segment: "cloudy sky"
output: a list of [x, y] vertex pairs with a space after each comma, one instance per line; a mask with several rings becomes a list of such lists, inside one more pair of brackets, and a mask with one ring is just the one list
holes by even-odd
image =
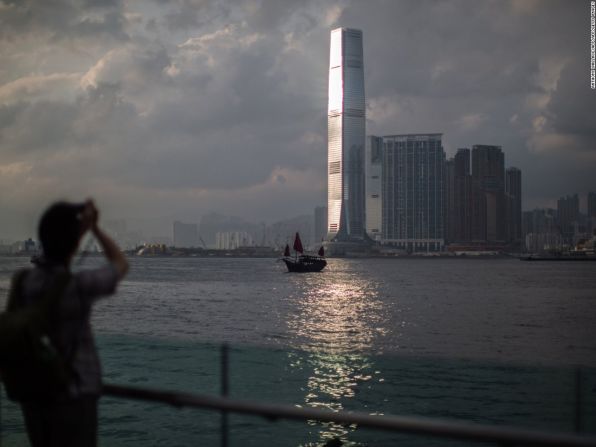
[[203, 213], [216, 212], [267, 222], [306, 213], [326, 201], [326, 125], [329, 30], [342, 26], [363, 29], [368, 134], [442, 132], [447, 155], [474, 144], [501, 144], [506, 155], [506, 165], [523, 169], [524, 207], [555, 206], [558, 196], [596, 190], [596, 91], [589, 89], [589, 0], [536, 1], [532, 0], [387, 1], [205, 0], [135, 1], [117, 0], [0, 0], [0, 240], [32, 236], [41, 210], [54, 199], [96, 197], [105, 218], [124, 218], [198, 221]]

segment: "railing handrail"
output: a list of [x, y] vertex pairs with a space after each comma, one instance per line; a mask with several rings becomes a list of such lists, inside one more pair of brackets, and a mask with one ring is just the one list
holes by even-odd
[[494, 426], [483, 424], [468, 423], [418, 417], [386, 415], [371, 415], [359, 412], [336, 412], [318, 409], [297, 407], [288, 405], [264, 403], [250, 400], [242, 400], [209, 395], [151, 389], [110, 384], [104, 384], [102, 394], [115, 397], [164, 403], [178, 407], [206, 408], [218, 411], [240, 413], [264, 417], [270, 419], [315, 420], [345, 424], [354, 424], [369, 428], [414, 434], [511, 445], [517, 444], [543, 446], [596, 446], [596, 436], [543, 432], [538, 430], [522, 429], [509, 426]]

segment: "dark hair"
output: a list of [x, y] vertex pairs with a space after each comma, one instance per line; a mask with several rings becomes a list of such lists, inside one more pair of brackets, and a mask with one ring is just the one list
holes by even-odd
[[82, 227], [80, 217], [85, 205], [66, 203], [68, 202], [57, 202], [50, 206], [41, 217], [38, 229], [39, 238], [42, 246], [45, 258], [55, 261], [64, 262], [68, 260], [69, 256], [73, 254], [77, 247], [80, 239]]

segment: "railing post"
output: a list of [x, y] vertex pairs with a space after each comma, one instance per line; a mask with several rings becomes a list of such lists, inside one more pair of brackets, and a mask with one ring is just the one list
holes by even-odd
[[581, 418], [581, 368], [577, 367], [574, 374], [575, 380], [575, 432], [580, 433], [581, 431], [581, 427], [582, 423]]
[[[229, 374], [228, 369], [229, 364], [228, 353], [228, 346], [225, 342], [221, 346], [221, 394], [224, 398], [228, 396], [229, 389], [228, 378]], [[226, 410], [223, 410], [221, 414], [221, 447], [228, 447], [228, 414]]]

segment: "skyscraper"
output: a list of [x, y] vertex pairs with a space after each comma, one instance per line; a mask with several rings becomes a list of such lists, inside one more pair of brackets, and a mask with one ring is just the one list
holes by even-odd
[[382, 237], [382, 178], [383, 166], [382, 162], [383, 158], [383, 138], [374, 136], [366, 136], [365, 161], [365, 191], [366, 195], [365, 202], [366, 230], [367, 234], [372, 240], [379, 241]]
[[472, 192], [472, 179], [470, 171], [470, 149], [466, 148], [459, 148], [454, 158], [454, 205], [455, 209], [454, 218], [454, 240], [460, 242], [467, 242], [471, 241]]
[[444, 193], [445, 155], [441, 141], [441, 134], [417, 134], [413, 135], [396, 135], [383, 137], [382, 184], [382, 242], [409, 251], [438, 251], [443, 249], [444, 241], [445, 191]]
[[345, 28], [337, 28], [331, 32], [329, 83], [328, 120], [328, 239], [339, 241], [356, 241], [364, 239], [364, 157], [365, 135], [365, 107], [362, 34], [360, 30]]
[[521, 196], [522, 192], [521, 177], [521, 171], [514, 167], [510, 167], [506, 171], [505, 191], [507, 203], [507, 241], [519, 245], [521, 242], [522, 232], [521, 227], [522, 201]]
[[587, 225], [589, 234], [596, 236], [596, 192], [589, 192], [587, 198]]
[[445, 164], [445, 237], [446, 241], [451, 242], [455, 241], [455, 237], [456, 227], [455, 223], [456, 219], [455, 194], [455, 162], [454, 158], [449, 158]]
[[575, 232], [575, 228], [579, 220], [579, 198], [578, 194], [574, 194], [573, 196], [569, 195], [565, 197], [562, 197], [558, 200], [557, 205], [558, 222], [562, 233], [566, 243], [570, 244], [573, 243], [573, 239]]
[[588, 217], [596, 218], [596, 192], [589, 192], [587, 198], [587, 207]]
[[560, 230], [556, 221], [556, 210], [552, 209], [535, 209], [531, 211], [526, 211], [522, 213], [522, 224], [523, 244], [525, 249], [531, 253], [539, 253], [547, 250], [556, 249], [560, 249], [563, 243], [563, 239]]
[[473, 240], [483, 242], [505, 242], [505, 206], [504, 185], [505, 181], [504, 156], [500, 146], [480, 145], [474, 145], [472, 151], [472, 167], [473, 195], [472, 236]]

